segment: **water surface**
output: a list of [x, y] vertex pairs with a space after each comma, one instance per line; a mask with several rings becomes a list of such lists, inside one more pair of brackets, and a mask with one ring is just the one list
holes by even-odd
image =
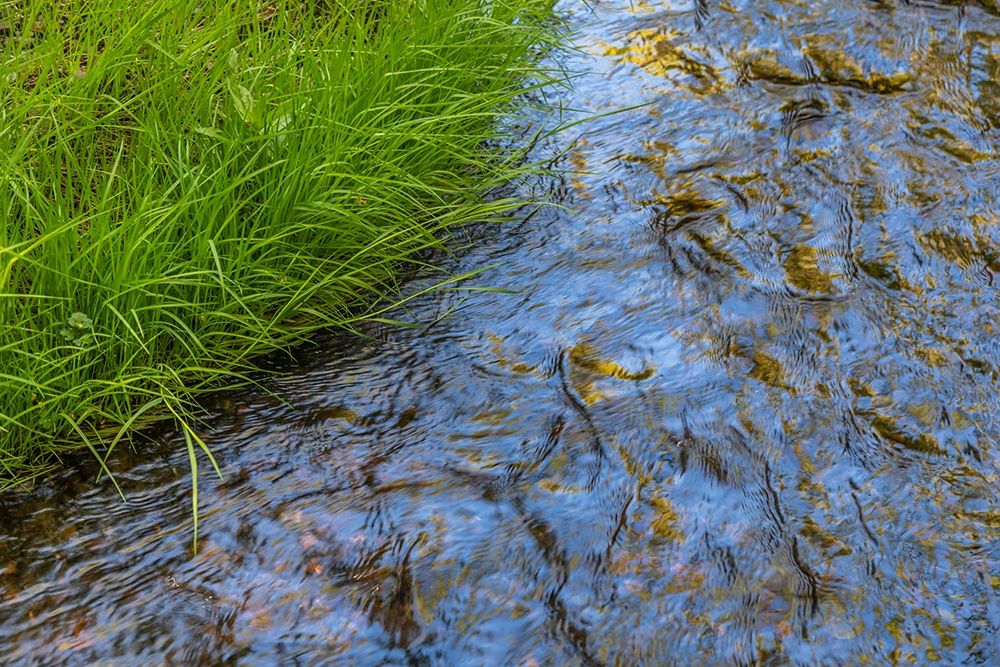
[[1000, 664], [1000, 397], [1000, 14], [994, 1], [967, 2], [827, 0], [701, 0], [694, 2], [564, 4], [582, 51], [561, 58], [571, 70], [591, 72], [558, 96], [568, 106], [595, 113], [640, 103], [641, 108], [575, 127], [539, 149], [538, 159], [562, 152], [566, 176], [533, 184], [538, 194], [563, 205], [489, 231], [456, 262], [456, 271], [494, 264], [477, 282], [517, 293], [447, 291], [416, 303], [406, 317], [434, 325], [379, 332], [365, 344], [333, 337], [301, 353], [292, 371], [261, 391], [221, 397], [203, 434], [216, 450], [226, 479], [202, 475], [201, 551], [190, 553], [187, 459], [180, 439], [114, 458], [128, 504], [84, 467], [26, 495], [0, 498], [0, 624], [5, 664], [699, 665]]

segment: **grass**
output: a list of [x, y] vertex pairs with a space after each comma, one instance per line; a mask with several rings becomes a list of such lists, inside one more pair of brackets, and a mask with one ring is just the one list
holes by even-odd
[[400, 279], [456, 225], [495, 219], [521, 202], [483, 197], [518, 174], [517, 156], [506, 150], [500, 118], [515, 113], [523, 87], [544, 77], [536, 68], [538, 53], [552, 33], [544, 26], [549, 0], [360, 0], [233, 2], [218, 0], [25, 0], [0, 4], [0, 490], [51, 470], [66, 450], [89, 448], [103, 465], [110, 450], [142, 427], [161, 419], [176, 419], [185, 434], [197, 494], [197, 449], [212, 457], [197, 432], [197, 397], [203, 392], [247, 377], [261, 354], [299, 344], [320, 328], [348, 326], [401, 298]]

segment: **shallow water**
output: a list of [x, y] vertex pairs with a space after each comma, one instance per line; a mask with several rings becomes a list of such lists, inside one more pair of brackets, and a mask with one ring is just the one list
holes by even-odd
[[128, 503], [84, 467], [26, 495], [0, 498], [0, 632], [4, 664], [553, 664], [1000, 664], [1000, 397], [1000, 13], [995, 2], [709, 0], [692, 3], [601, 2], [565, 8], [583, 51], [563, 58], [568, 68], [592, 72], [560, 95], [566, 105], [597, 113], [637, 103], [645, 106], [565, 131], [538, 152], [567, 151], [561, 165], [576, 173], [540, 184], [540, 194], [565, 204], [491, 231], [458, 260], [457, 270], [495, 264], [477, 283], [520, 292], [445, 292], [417, 303], [407, 317], [421, 322], [455, 311], [430, 327], [382, 331], [366, 345], [332, 338], [301, 354], [291, 373], [268, 383], [270, 391], [220, 397], [204, 434], [217, 451], [226, 481], [201, 475], [201, 549], [191, 556], [186, 454], [179, 439], [114, 460]]

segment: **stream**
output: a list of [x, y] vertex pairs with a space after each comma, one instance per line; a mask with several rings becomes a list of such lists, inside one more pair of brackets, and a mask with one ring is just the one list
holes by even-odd
[[70, 469], [30, 491], [0, 496], [0, 663], [7, 665], [771, 665], [1000, 664], [1000, 8], [994, 0], [712, 0], [650, 2], [596, 1], [561, 5], [579, 50], [557, 55], [560, 65], [581, 75], [549, 100], [589, 115], [631, 108], [566, 129], [538, 147], [534, 160], [556, 159], [562, 173], [524, 185], [533, 196], [559, 204], [471, 234], [469, 247], [450, 260], [456, 273], [489, 266], [473, 283], [495, 290], [443, 290], [411, 303], [402, 319], [426, 324], [407, 329], [372, 325], [367, 340], [332, 334], [274, 366], [282, 371], [262, 388], [221, 394], [202, 432], [218, 458], [223, 480], [201, 459], [199, 552], [191, 553], [190, 479], [183, 437], [174, 431], [111, 456], [127, 504], [89, 463]]

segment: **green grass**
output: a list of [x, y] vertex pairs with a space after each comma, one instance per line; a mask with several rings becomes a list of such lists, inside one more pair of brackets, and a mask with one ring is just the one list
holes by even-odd
[[517, 113], [519, 92], [542, 77], [536, 58], [551, 34], [544, 24], [549, 0], [358, 0], [242, 2], [215, 0], [25, 0], [0, 4], [0, 489], [53, 469], [61, 452], [87, 447], [103, 462], [110, 449], [156, 419], [176, 419], [183, 427], [195, 474], [197, 447], [207, 450], [197, 434], [197, 395], [252, 373], [258, 356], [302, 342], [318, 329], [349, 325], [401, 298], [400, 279], [455, 225], [495, 219], [520, 203], [483, 198], [520, 172], [498, 119]]

